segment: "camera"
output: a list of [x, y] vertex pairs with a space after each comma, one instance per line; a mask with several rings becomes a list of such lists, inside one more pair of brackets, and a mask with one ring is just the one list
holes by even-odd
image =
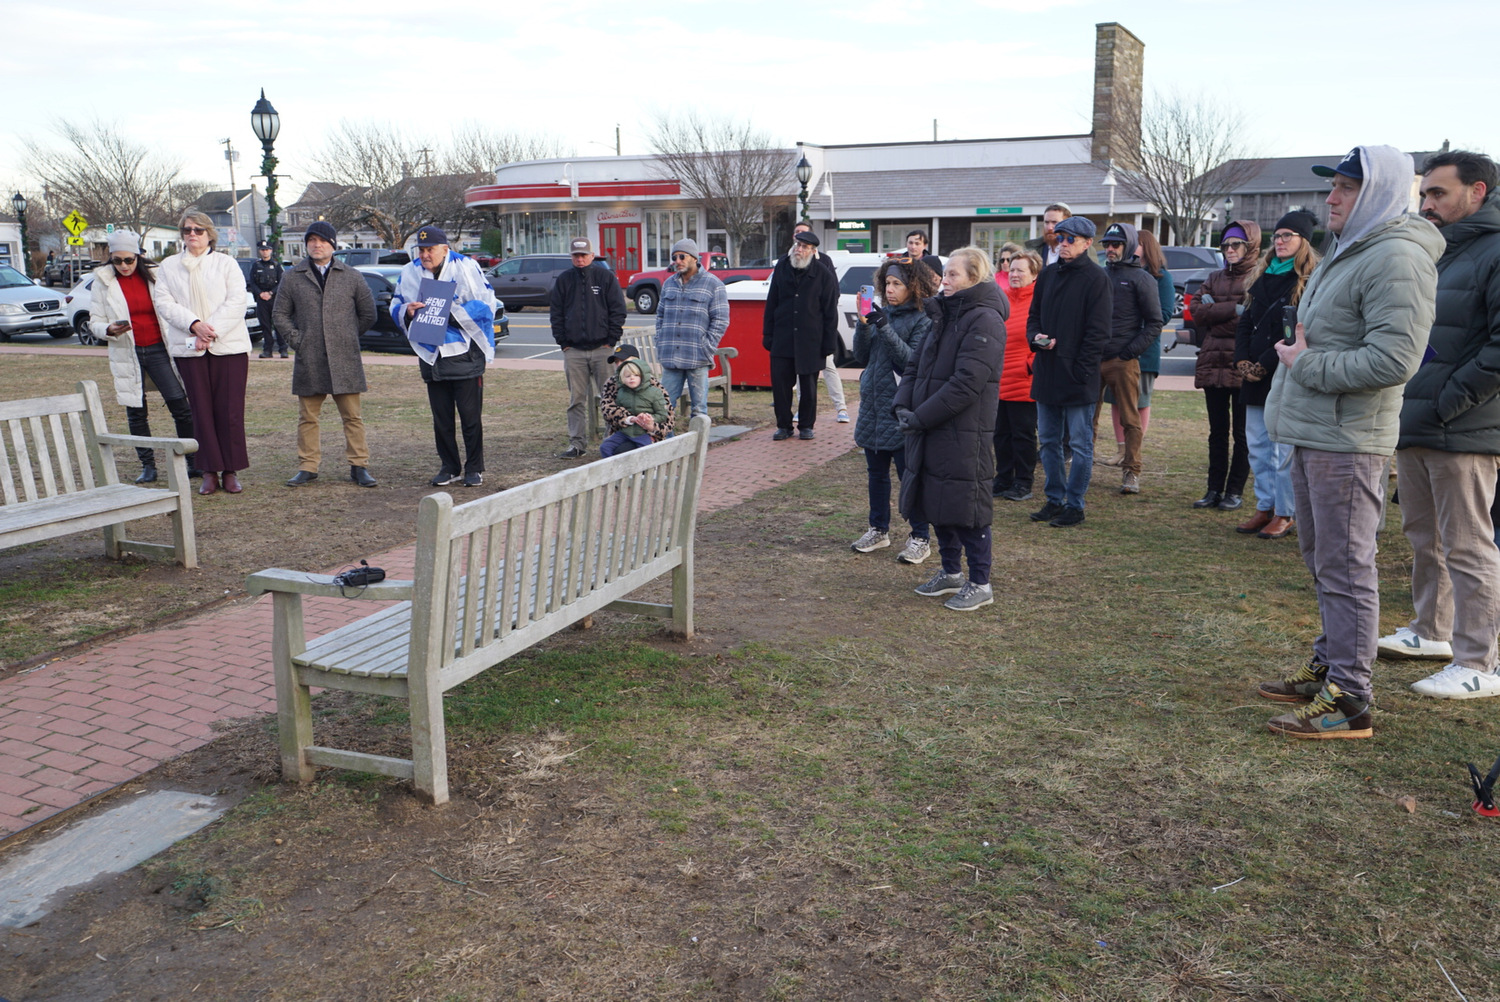
[[382, 568], [369, 566], [367, 560], [360, 560], [361, 566], [341, 573], [333, 578], [333, 583], [341, 588], [348, 587], [364, 587], [384, 580], [386, 576], [385, 572]]

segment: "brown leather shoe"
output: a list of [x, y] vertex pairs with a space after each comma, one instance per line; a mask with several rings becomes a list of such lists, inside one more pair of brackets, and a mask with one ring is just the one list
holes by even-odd
[[1274, 514], [1273, 510], [1257, 510], [1250, 519], [1236, 527], [1236, 532], [1244, 534], [1257, 534], [1274, 519]]
[[1258, 538], [1267, 539], [1280, 539], [1288, 535], [1294, 526], [1294, 519], [1288, 517], [1276, 516], [1268, 522], [1264, 529], [1257, 533]]
[[227, 471], [222, 474], [222, 486], [225, 491], [232, 494], [239, 494], [243, 489], [236, 476], [233, 471]]
[[204, 472], [199, 492], [199, 494], [204, 496], [211, 495], [217, 492], [219, 488], [219, 479], [217, 473], [209, 472]]

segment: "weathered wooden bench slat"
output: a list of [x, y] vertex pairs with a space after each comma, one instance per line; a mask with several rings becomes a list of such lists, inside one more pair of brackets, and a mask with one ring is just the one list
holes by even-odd
[[[670, 618], [675, 632], [692, 636], [692, 545], [709, 422], [699, 417], [684, 435], [456, 507], [447, 493], [425, 497], [419, 507], [417, 561], [411, 586], [351, 597], [389, 598], [409, 594], [411, 601], [396, 603], [307, 644], [302, 621], [302, 594], [336, 595], [329, 579], [276, 569], [249, 576], [247, 590], [274, 593], [273, 667], [277, 686], [283, 775], [290, 780], [309, 781], [315, 765], [331, 765], [410, 777], [418, 789], [440, 804], [448, 798], [442, 693], [603, 608]], [[410, 762], [321, 747], [312, 742], [310, 686], [403, 696], [409, 700], [413, 756]], [[630, 601], [626, 596], [668, 572], [673, 576], [671, 605]]]
[[[106, 556], [117, 559], [124, 551], [171, 555], [186, 567], [196, 567], [196, 544], [185, 456], [197, 449], [194, 440], [112, 435], [107, 432], [96, 383], [81, 380], [74, 394], [0, 402], [0, 490], [5, 504], [0, 505], [0, 547], [22, 545], [82, 531], [102, 529]], [[114, 450], [118, 445], [166, 449], [169, 490], [120, 484], [114, 463]], [[160, 514], [172, 517], [173, 543], [167, 544], [127, 538], [127, 522]]]

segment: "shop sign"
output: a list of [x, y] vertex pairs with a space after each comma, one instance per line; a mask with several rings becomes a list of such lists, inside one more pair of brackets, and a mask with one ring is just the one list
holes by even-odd
[[636, 209], [624, 209], [622, 210], [601, 210], [596, 213], [595, 221], [599, 223], [616, 222], [640, 222], [640, 211]]
[[1010, 207], [980, 207], [976, 209], [976, 215], [1018, 215], [1023, 213], [1023, 207], [1017, 206]]
[[857, 232], [869, 231], [870, 227], [870, 220], [839, 220], [836, 224], [837, 231], [844, 232], [852, 231]]

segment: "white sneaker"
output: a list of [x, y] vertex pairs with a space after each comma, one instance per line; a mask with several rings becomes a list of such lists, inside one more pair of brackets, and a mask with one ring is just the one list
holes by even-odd
[[1421, 637], [1408, 627], [1401, 627], [1393, 634], [1378, 639], [1378, 650], [1380, 655], [1393, 658], [1450, 660], [1453, 656], [1451, 644], [1447, 642], [1427, 640]]
[[867, 553], [877, 549], [890, 546], [890, 538], [888, 533], [871, 527], [850, 546], [855, 552]]
[[908, 540], [904, 548], [897, 556], [897, 560], [902, 563], [915, 565], [924, 562], [931, 554], [930, 540], [912, 536]]
[[1472, 699], [1500, 695], [1500, 676], [1455, 664], [1449, 664], [1439, 671], [1412, 684], [1411, 689], [1421, 695], [1447, 699]]
[[836, 423], [849, 423], [850, 419], [849, 412], [845, 409], [838, 409], [836, 417]]

